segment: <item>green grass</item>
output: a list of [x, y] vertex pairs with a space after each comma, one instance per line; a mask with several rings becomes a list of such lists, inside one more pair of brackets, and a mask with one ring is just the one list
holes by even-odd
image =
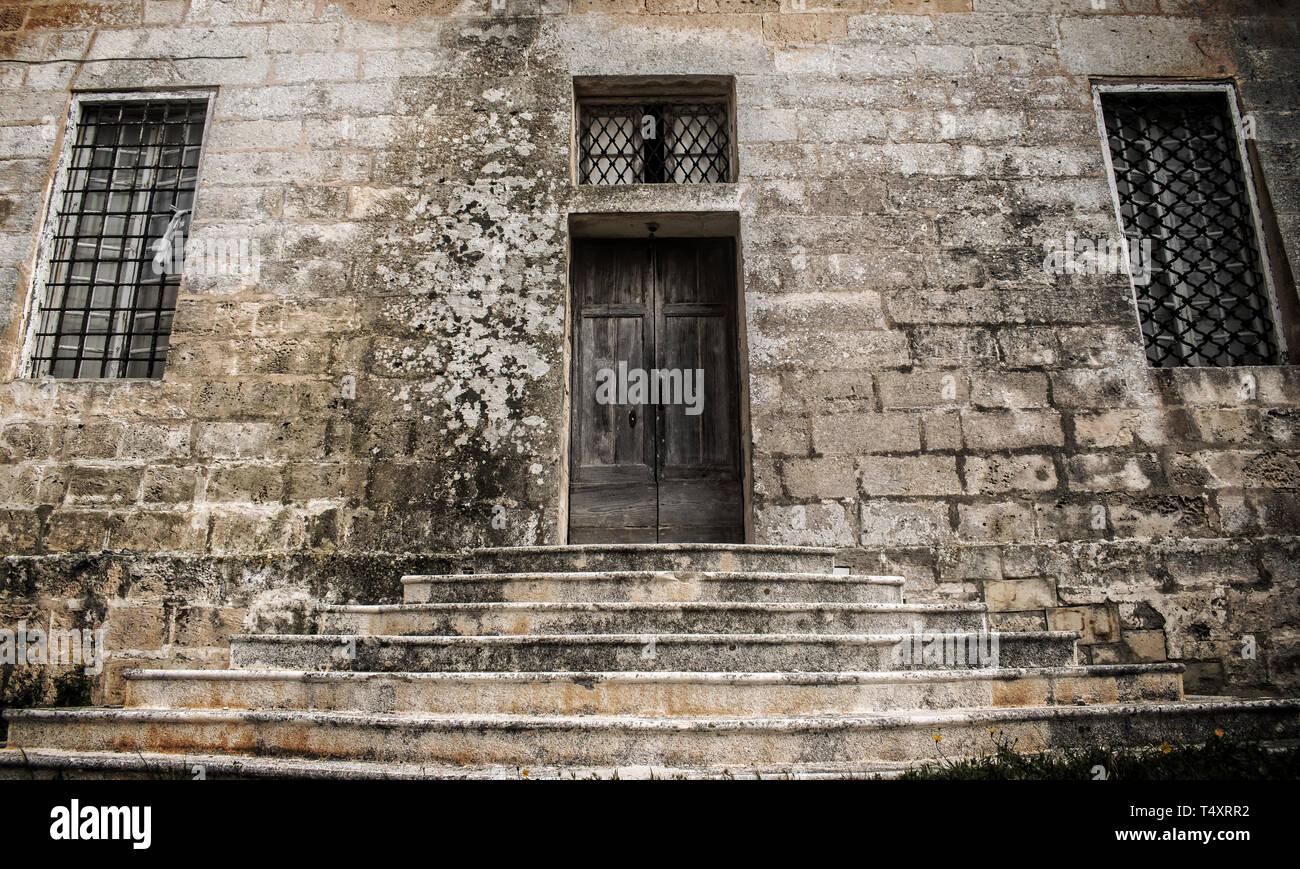
[[899, 780], [1079, 780], [1104, 778], [1113, 780], [1300, 780], [1300, 746], [1272, 747], [1259, 742], [1239, 742], [1216, 736], [1202, 745], [1165, 744], [1135, 748], [1094, 748], [1066, 749], [1042, 753], [1019, 753], [1014, 742], [993, 733], [994, 753], [983, 757], [945, 760], [925, 764], [901, 775]]

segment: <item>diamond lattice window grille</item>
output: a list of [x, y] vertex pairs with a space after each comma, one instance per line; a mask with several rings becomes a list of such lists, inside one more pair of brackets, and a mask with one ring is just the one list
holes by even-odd
[[730, 181], [730, 142], [726, 102], [677, 102], [655, 101], [632, 103], [587, 102], [581, 105], [579, 116], [580, 183], [599, 185], [646, 183], [717, 183]]
[[65, 182], [54, 219], [47, 278], [36, 314], [30, 360], [32, 376], [67, 378], [160, 378], [164, 370], [180, 279], [177, 251], [183, 251], [194, 196], [208, 100], [165, 99], [83, 102], [75, 124]]
[[1134, 281], [1147, 356], [1158, 367], [1257, 365], [1276, 364], [1278, 347], [1254, 218], [1239, 150], [1235, 124], [1224, 92], [1103, 92], [1101, 102], [1124, 233], [1132, 249], [1149, 240], [1150, 258]]

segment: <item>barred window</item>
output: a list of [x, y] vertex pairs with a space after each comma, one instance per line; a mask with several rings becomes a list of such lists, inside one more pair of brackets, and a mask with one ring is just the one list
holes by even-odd
[[724, 100], [685, 102], [646, 100], [631, 102], [612, 102], [589, 100], [581, 103], [579, 109], [579, 176], [582, 184], [607, 185], [645, 183], [718, 183], [731, 181], [730, 153], [731, 149], [727, 104]]
[[[1224, 89], [1188, 90], [1150, 88], [1099, 92], [1122, 227], [1128, 241], [1138, 307], [1148, 360], [1157, 367], [1276, 364], [1280, 354], [1253, 203], [1239, 143], [1237, 124]], [[1150, 256], [1132, 256], [1138, 250]]]
[[66, 165], [52, 215], [53, 233], [48, 239], [45, 279], [35, 316], [29, 356], [31, 376], [69, 378], [160, 378], [163, 373], [176, 304], [184, 246], [193, 202], [208, 105], [207, 99], [169, 99], [85, 100], [79, 104]]

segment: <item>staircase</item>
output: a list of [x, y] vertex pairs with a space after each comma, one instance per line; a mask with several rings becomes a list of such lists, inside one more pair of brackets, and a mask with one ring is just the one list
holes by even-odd
[[1291, 739], [1300, 731], [1300, 701], [1186, 700], [1179, 664], [1078, 666], [1073, 632], [989, 632], [983, 605], [904, 602], [902, 578], [848, 574], [835, 568], [833, 549], [732, 545], [626, 545], [481, 549], [466, 558], [465, 573], [404, 577], [404, 604], [327, 606], [313, 635], [232, 636], [228, 670], [128, 670], [124, 708], [9, 710], [9, 746], [0, 751], [0, 777], [168, 776], [350, 778], [851, 776], [889, 773], [921, 760], [986, 753], [995, 734], [1025, 751], [1093, 742], [1112, 745], [1204, 741], [1216, 728], [1241, 738]]

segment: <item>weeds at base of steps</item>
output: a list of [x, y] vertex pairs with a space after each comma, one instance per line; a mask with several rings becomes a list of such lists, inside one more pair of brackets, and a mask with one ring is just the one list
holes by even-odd
[[1016, 751], [1016, 741], [1001, 735], [1001, 731], [989, 730], [995, 751], [983, 757], [946, 759], [927, 763], [901, 773], [896, 780], [1124, 780], [1135, 781], [1178, 780], [1189, 781], [1300, 780], [1300, 745], [1278, 745], [1260, 741], [1235, 741], [1218, 729], [1207, 742], [1196, 744], [1172, 744], [1166, 741], [1157, 746], [1108, 748], [1094, 747], [1023, 753]]

